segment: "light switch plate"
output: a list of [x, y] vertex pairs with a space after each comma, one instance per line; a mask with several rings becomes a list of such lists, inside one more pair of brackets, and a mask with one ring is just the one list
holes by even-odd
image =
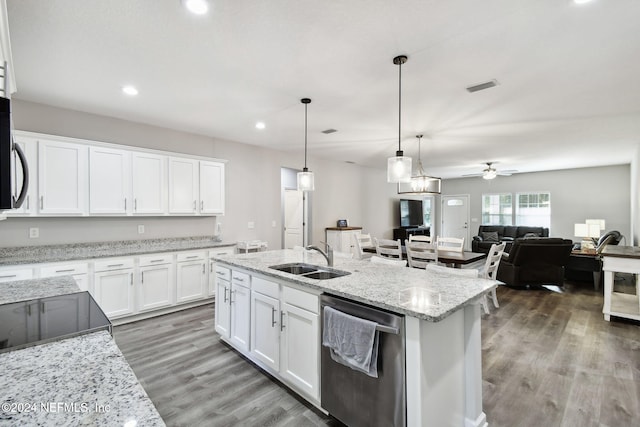
[[145, 232], [145, 226], [143, 225], [138, 225], [138, 234], [144, 234]]
[[255, 228], [255, 224], [252, 220], [251, 222], [248, 222], [248, 227], [249, 229], [253, 229]]
[[29, 237], [32, 238], [39, 238], [39, 228], [35, 227], [31, 227], [33, 228], [29, 228]]

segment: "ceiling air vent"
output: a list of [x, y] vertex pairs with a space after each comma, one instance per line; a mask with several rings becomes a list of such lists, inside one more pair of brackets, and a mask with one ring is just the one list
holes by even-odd
[[337, 130], [335, 129], [329, 129], [322, 131], [322, 133], [327, 134], [329, 134], [337, 132]]
[[483, 90], [497, 86], [498, 84], [497, 80], [493, 79], [493, 80], [475, 85], [467, 87], [466, 90], [471, 93]]

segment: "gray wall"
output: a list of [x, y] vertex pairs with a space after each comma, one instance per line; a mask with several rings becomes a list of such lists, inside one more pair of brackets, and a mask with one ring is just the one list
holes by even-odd
[[584, 223], [584, 219], [606, 219], [606, 230], [617, 230], [627, 237], [627, 244], [631, 244], [630, 239], [631, 234], [630, 165], [611, 166], [575, 169], [544, 172], [515, 174], [509, 177], [499, 177], [489, 181], [478, 178], [451, 179], [443, 181], [443, 195], [452, 194], [470, 194], [471, 236], [476, 235], [481, 222], [481, 195], [489, 193], [506, 193], [546, 191], [551, 192], [551, 218], [550, 235], [567, 238], [576, 241], [581, 240], [573, 236], [575, 223]]

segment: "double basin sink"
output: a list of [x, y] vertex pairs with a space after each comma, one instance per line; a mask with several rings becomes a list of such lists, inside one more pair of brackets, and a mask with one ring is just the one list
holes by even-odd
[[296, 275], [312, 279], [324, 280], [349, 275], [350, 272], [332, 269], [311, 264], [301, 263], [289, 263], [287, 264], [283, 264], [271, 266], [269, 268], [295, 275]]

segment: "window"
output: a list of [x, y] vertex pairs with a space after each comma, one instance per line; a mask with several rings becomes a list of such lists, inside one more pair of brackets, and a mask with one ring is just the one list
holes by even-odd
[[434, 202], [433, 196], [423, 198], [423, 214], [424, 220], [423, 225], [431, 227], [432, 232], [434, 228], [432, 228], [434, 212], [433, 213], [432, 209]]
[[550, 216], [551, 212], [550, 207], [550, 193], [546, 192], [542, 192], [538, 193], [516, 193], [516, 225], [527, 226], [531, 226], [550, 227]]
[[489, 225], [512, 225], [512, 214], [513, 210], [512, 205], [512, 194], [483, 194], [482, 199], [482, 224]]

